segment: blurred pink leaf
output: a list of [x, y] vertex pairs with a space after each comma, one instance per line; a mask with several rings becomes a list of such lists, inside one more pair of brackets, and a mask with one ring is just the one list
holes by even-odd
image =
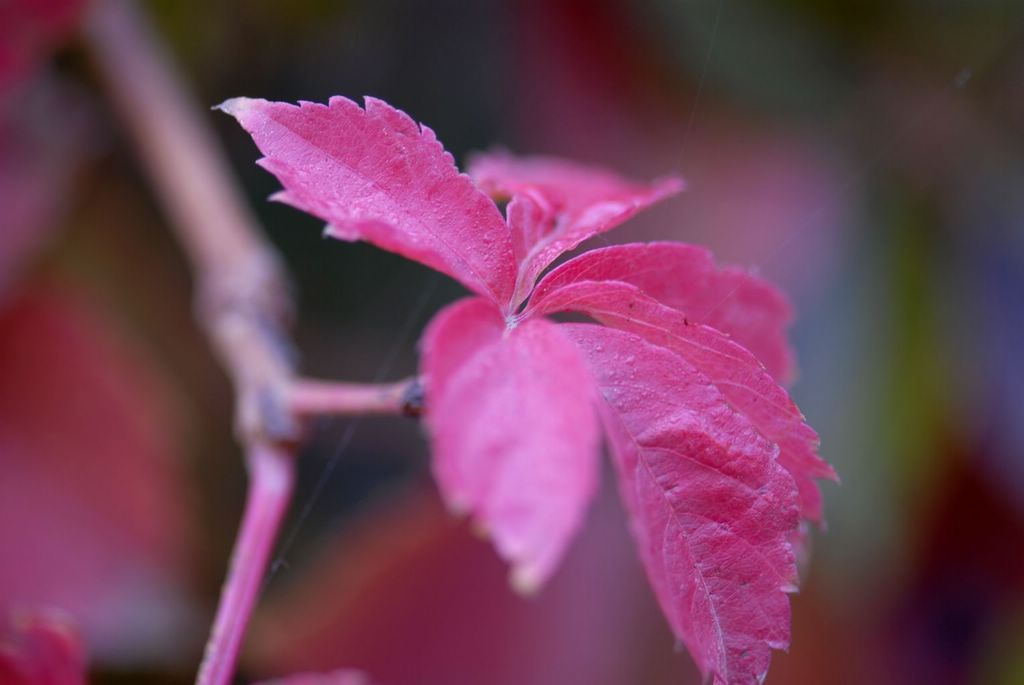
[[299, 106], [238, 97], [221, 104], [221, 109], [235, 117], [252, 136], [265, 156], [259, 163], [280, 179], [285, 188], [276, 198], [327, 221], [329, 235], [346, 240], [362, 239], [446, 273], [471, 290], [503, 306], [510, 299], [514, 282], [514, 265], [508, 229], [495, 205], [476, 189], [467, 177], [459, 173], [450, 154], [445, 151], [430, 128], [417, 124], [404, 113], [379, 100], [366, 97], [366, 110], [346, 98], [335, 96], [327, 106], [303, 101]]
[[85, 685], [86, 661], [85, 650], [68, 616], [53, 610], [13, 610], [0, 615], [0, 682], [4, 685]]
[[[598, 432], [589, 373], [572, 343], [564, 337], [558, 326], [539, 318], [508, 331], [493, 305], [482, 299], [463, 299], [436, 315], [423, 339], [423, 375], [429, 402], [428, 424], [434, 443], [434, 473], [447, 502], [457, 511], [471, 513], [479, 525], [491, 535], [500, 554], [513, 565], [513, 584], [528, 592], [545, 582], [564, 554], [565, 547], [578, 530], [596, 483]], [[466, 345], [466, 340], [482, 343], [477, 346]]]
[[785, 649], [789, 643], [790, 607], [785, 593], [796, 590], [797, 573], [789, 538], [799, 519], [793, 480], [775, 460], [776, 448], [726, 402], [725, 398], [695, 369], [677, 355], [629, 333], [587, 324], [568, 324], [568, 332], [584, 351], [610, 410], [604, 414], [626, 504], [640, 552], [657, 597], [677, 636], [684, 642], [704, 674], [714, 676], [715, 683], [760, 683], [768, 669], [771, 649]]
[[188, 612], [180, 594], [188, 564], [189, 500], [181, 468], [175, 418], [166, 402], [166, 389], [141, 350], [116, 333], [117, 326], [91, 303], [56, 286], [34, 287], [0, 310], [0, 472], [0, 545], [6, 562], [0, 565], [0, 606], [34, 605], [58, 606], [74, 617], [92, 651], [102, 658], [144, 654], [146, 649], [159, 649], [166, 655]]

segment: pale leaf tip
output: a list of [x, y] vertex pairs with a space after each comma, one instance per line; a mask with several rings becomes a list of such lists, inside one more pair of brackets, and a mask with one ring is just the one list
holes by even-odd
[[453, 495], [449, 494], [445, 499], [445, 504], [449, 514], [457, 518], [461, 518], [469, 514], [471, 508], [466, 498], [460, 495]]
[[232, 116], [238, 117], [241, 111], [245, 109], [251, 100], [244, 97], [234, 97], [226, 100], [212, 107], [211, 109], [223, 112]]
[[518, 594], [525, 597], [531, 597], [536, 595], [542, 586], [542, 580], [536, 570], [537, 569], [521, 565], [516, 565], [511, 570], [509, 576], [509, 583], [513, 590]]
[[361, 234], [356, 228], [339, 223], [328, 223], [323, 230], [324, 237], [332, 237], [347, 242], [354, 242], [360, 239]]
[[673, 175], [656, 179], [655, 186], [658, 192], [663, 196], [672, 195], [686, 190], [687, 186], [687, 182], [680, 176]]
[[239, 97], [230, 98], [215, 106], [212, 109], [221, 111], [234, 117], [240, 122], [247, 120], [251, 120], [254, 116], [259, 115], [266, 106], [273, 104], [266, 100], [261, 98]]

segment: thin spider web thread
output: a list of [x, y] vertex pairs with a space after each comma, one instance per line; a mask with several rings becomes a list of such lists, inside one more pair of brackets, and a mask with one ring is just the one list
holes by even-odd
[[680, 156], [682, 157], [694, 126], [696, 116], [703, 91], [717, 38], [725, 0], [719, 0], [708, 46], [703, 62], [693, 103], [688, 118], [686, 127], [680, 147]]
[[[290, 530], [272, 564], [264, 585], [268, 584], [281, 570], [288, 567], [287, 556], [297, 539], [299, 534], [321, 498], [340, 461], [350, 446], [363, 419], [360, 415], [350, 421], [345, 431], [323, 469]], [[389, 374], [400, 352], [408, 340], [416, 324], [421, 318], [426, 307], [438, 284], [438, 274], [431, 274], [419, 295], [403, 321], [399, 331], [374, 373], [372, 383], [380, 383]]]
[[[679, 150], [682, 157], [692, 133], [707, 77], [715, 46], [719, 33], [719, 29], [724, 6], [726, 0], [719, 0], [717, 6], [707, 49], [704, 56], [693, 103], [690, 110]], [[604, 232], [594, 237], [606, 247], [613, 245]]]

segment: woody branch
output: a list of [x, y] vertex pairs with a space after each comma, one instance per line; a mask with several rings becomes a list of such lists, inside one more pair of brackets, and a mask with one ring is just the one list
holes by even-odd
[[303, 419], [313, 414], [394, 414], [415, 412], [415, 383], [411, 380], [390, 384], [354, 384], [297, 378], [294, 349], [287, 330], [294, 311], [287, 275], [279, 256], [266, 239], [233, 180], [227, 162], [199, 110], [191, 100], [167, 53], [139, 10], [126, 0], [108, 0], [95, 3], [85, 29], [85, 40], [111, 100], [134, 145], [194, 273], [197, 319], [235, 389], [235, 432], [245, 452], [249, 478], [247, 500], [220, 601], [197, 680], [202, 685], [223, 685], [231, 680], [246, 627], [261, 588], [269, 557], [292, 493], [295, 477], [294, 458], [303, 433]]

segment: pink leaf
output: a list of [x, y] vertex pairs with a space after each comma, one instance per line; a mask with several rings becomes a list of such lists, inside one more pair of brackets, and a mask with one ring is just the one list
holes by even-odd
[[659, 302], [684, 312], [690, 321], [709, 325], [729, 335], [754, 354], [776, 379], [785, 382], [792, 376], [793, 355], [787, 341], [786, 330], [792, 319], [792, 309], [785, 296], [771, 284], [735, 267], [717, 268], [709, 251], [698, 246], [667, 242], [619, 245], [591, 250], [557, 267], [538, 284], [533, 298], [540, 298], [548, 291], [578, 280], [602, 281], [613, 280], [631, 283]]
[[705, 675], [713, 674], [716, 684], [758, 683], [768, 669], [771, 650], [788, 647], [790, 611], [786, 593], [795, 589], [796, 570], [789, 538], [799, 523], [793, 479], [776, 462], [776, 451], [700, 372], [673, 352], [653, 345], [630, 333], [588, 324], [568, 324], [565, 329], [583, 350], [608, 406], [603, 415], [640, 554], [659, 601], [676, 635], [684, 642]]
[[677, 352], [713, 383], [733, 408], [742, 413], [761, 434], [780, 447], [779, 461], [793, 476], [799, 489], [802, 516], [817, 522], [821, 520], [821, 496], [815, 478], [836, 478], [833, 469], [817, 455], [818, 438], [786, 391], [778, 385], [751, 353], [715, 329], [692, 322], [682, 313], [657, 302], [632, 285], [617, 281], [577, 281], [554, 289], [546, 288], [529, 305], [538, 313], [573, 310], [586, 313], [604, 324], [639, 334], [650, 342]]
[[182, 421], [172, 402], [172, 388], [147, 350], [110, 312], [85, 295], [89, 290], [73, 283], [60, 285], [34, 280], [0, 309], [0, 475], [0, 550], [18, 550], [16, 560], [0, 564], [0, 606], [57, 606], [71, 614], [96, 657], [109, 661], [158, 649], [171, 655], [187, 632], [189, 604], [182, 599], [192, 567], [193, 493], [185, 473]]
[[520, 265], [516, 295], [517, 304], [525, 298], [538, 275], [560, 255], [574, 248], [589, 237], [616, 227], [640, 211], [683, 189], [683, 182], [677, 178], [668, 178], [649, 184], [634, 183], [606, 170], [548, 157], [515, 157], [506, 153], [491, 153], [477, 156], [470, 162], [469, 173], [483, 190], [498, 198], [512, 198], [507, 215]]
[[514, 263], [509, 231], [495, 205], [455, 168], [452, 156], [445, 151], [430, 128], [417, 124], [404, 113], [377, 99], [365, 98], [366, 110], [344, 97], [332, 97], [327, 105], [305, 102], [296, 105], [245, 98], [230, 99], [219, 107], [236, 118], [252, 136], [265, 157], [259, 163], [279, 179], [285, 189], [274, 197], [327, 221], [329, 235], [345, 240], [362, 239], [446, 273], [503, 308], [508, 304], [514, 285]]
[[538, 318], [509, 331], [493, 307], [478, 298], [458, 302], [439, 314], [424, 337], [422, 366], [426, 386], [428, 425], [433, 439], [435, 476], [450, 507], [468, 512], [492, 535], [499, 553], [514, 566], [512, 580], [517, 589], [529, 591], [541, 585], [553, 571], [582, 520], [583, 513], [595, 490], [598, 429], [593, 407], [594, 395], [589, 373], [577, 349], [553, 323]]
[[[528, 591], [544, 582], [561, 559], [595, 489], [598, 411], [605, 421], [639, 548], [662, 608], [702, 669], [719, 683], [756, 681], [767, 672], [771, 649], [785, 648], [789, 639], [789, 605], [784, 593], [796, 587], [793, 541], [799, 539], [800, 514], [817, 521], [821, 506], [815, 478], [835, 476], [817, 454], [817, 437], [775, 378], [787, 378], [793, 365], [784, 332], [792, 313], [776, 289], [738, 269], [716, 269], [707, 251], [662, 244], [604, 249], [569, 261], [542, 280], [524, 313], [512, 314], [531, 294], [537, 277], [560, 255], [683, 187], [678, 178], [638, 185], [611, 173], [555, 159], [484, 155], [473, 162], [472, 175], [483, 190], [509, 202], [504, 223], [494, 205], [458, 172], [431, 132], [382, 102], [368, 99], [365, 111], [341, 97], [324, 106], [236, 99], [221, 106], [241, 121], [267, 157], [260, 162], [285, 184], [279, 198], [329, 221], [329, 233], [344, 239], [364, 239], [444, 271], [482, 296], [452, 304], [435, 318], [424, 335], [422, 364], [436, 480], [450, 507], [470, 513], [513, 567], [513, 584]], [[555, 325], [543, 315], [570, 310], [583, 312], [610, 326]]]
[[0, 616], [0, 683], [7, 685], [85, 685], [86, 661], [85, 650], [69, 617], [55, 610], [35, 611], [18, 610]]
[[482, 298], [465, 298], [450, 305], [435, 315], [428, 326], [421, 342], [421, 378], [427, 395], [435, 398], [444, 396], [448, 383], [465, 363], [477, 352], [499, 342], [506, 327], [505, 322], [490, 302]]

